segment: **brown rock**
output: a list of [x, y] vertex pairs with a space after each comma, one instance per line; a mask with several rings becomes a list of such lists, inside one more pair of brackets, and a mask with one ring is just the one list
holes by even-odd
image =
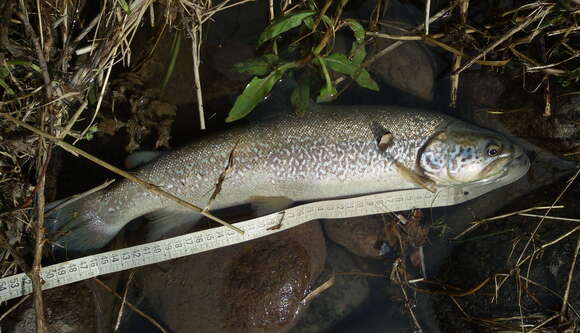
[[[47, 331], [52, 333], [97, 332], [97, 318], [94, 294], [84, 283], [78, 283], [44, 291], [43, 295], [45, 304]], [[6, 318], [2, 325], [2, 332], [27, 333], [32, 333], [36, 332], [36, 317], [34, 307], [32, 303], [32, 298], [30, 298]]]
[[319, 222], [311, 222], [302, 226], [261, 239], [197, 255], [175, 260], [161, 266], [150, 266], [137, 273], [135, 287], [140, 288], [145, 301], [168, 328], [176, 332], [286, 332], [295, 324], [298, 315], [304, 310], [303, 299], [310, 291], [323, 268], [326, 256], [325, 242]]
[[379, 251], [376, 247], [377, 242], [381, 240], [384, 233], [382, 219], [381, 215], [373, 215], [347, 219], [328, 219], [323, 222], [324, 228], [328, 237], [333, 241], [341, 245], [354, 254], [364, 257], [379, 258]]

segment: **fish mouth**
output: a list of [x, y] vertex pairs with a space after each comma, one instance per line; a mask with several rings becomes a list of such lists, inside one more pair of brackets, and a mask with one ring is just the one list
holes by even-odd
[[502, 169], [501, 174], [496, 180], [500, 181], [505, 181], [514, 182], [518, 180], [522, 177], [527, 173], [529, 169], [531, 164], [529, 158], [525, 152], [521, 149], [518, 155], [505, 165]]
[[[490, 183], [495, 182], [503, 182], [510, 183], [514, 182], [518, 180], [526, 174], [530, 167], [530, 161], [526, 153], [521, 149], [517, 149], [515, 157], [514, 157], [503, 166], [499, 172], [476, 182], [482, 184]], [[486, 167], [486, 169], [492, 169], [498, 163], [504, 162], [506, 160], [496, 160], [491, 164]]]

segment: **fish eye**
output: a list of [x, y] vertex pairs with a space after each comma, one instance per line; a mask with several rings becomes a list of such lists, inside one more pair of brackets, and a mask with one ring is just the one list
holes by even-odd
[[501, 148], [498, 144], [489, 144], [487, 147], [487, 155], [490, 157], [494, 157], [500, 154], [501, 154], [502, 149]]

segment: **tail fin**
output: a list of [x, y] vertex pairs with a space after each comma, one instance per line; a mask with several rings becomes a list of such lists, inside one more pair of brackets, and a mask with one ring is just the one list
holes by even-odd
[[60, 253], [65, 253], [68, 255], [83, 254], [95, 251], [103, 247], [112, 240], [119, 230], [106, 222], [94, 212], [86, 209], [83, 205], [87, 199], [91, 200], [90, 196], [80, 200], [67, 203], [68, 199], [55, 202], [48, 205], [45, 211], [45, 228], [48, 234], [48, 238], [52, 243], [53, 252]]

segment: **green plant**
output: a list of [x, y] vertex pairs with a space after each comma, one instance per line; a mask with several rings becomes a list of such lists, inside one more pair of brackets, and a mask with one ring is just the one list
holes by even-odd
[[[366, 57], [365, 40], [365, 29], [357, 20], [341, 18], [342, 11], [348, 0], [343, 0], [334, 6], [334, 14], [333, 18], [325, 14], [332, 8], [332, 1], [329, 1], [319, 10], [313, 2], [308, 3], [309, 9], [288, 13], [270, 23], [258, 37], [258, 47], [263, 47], [268, 43], [267, 52], [261, 56], [235, 65], [235, 69], [254, 76], [236, 101], [225, 122], [233, 122], [246, 116], [268, 95], [276, 83], [287, 73], [291, 71], [297, 79], [297, 84], [291, 95], [291, 103], [296, 112], [303, 114], [308, 108], [312, 92], [316, 97], [316, 102], [327, 102], [335, 98], [338, 94], [335, 83], [331, 80], [333, 72], [349, 76], [360, 86], [378, 92], [379, 87], [362, 65]], [[335, 51], [333, 42], [336, 31], [345, 28], [351, 30], [354, 38], [350, 51], [346, 54]], [[282, 37], [290, 37], [283, 40], [292, 40], [280, 51], [279, 41], [283, 41]]]

